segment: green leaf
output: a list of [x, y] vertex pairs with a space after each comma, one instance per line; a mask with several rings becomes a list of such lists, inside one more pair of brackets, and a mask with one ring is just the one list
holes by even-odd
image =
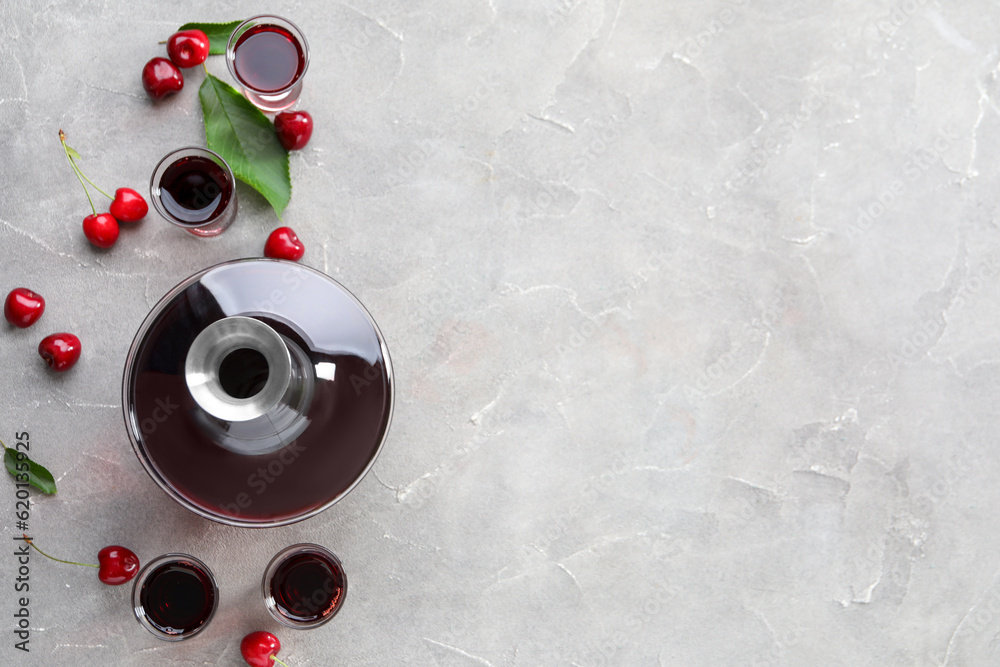
[[82, 160], [80, 154], [74, 149], [69, 146], [64, 144], [67, 152], [71, 157], [78, 160]]
[[288, 153], [280, 143], [271, 123], [265, 115], [232, 87], [208, 73], [198, 93], [203, 107], [207, 146], [223, 157], [238, 178], [261, 193], [272, 206], [279, 219], [291, 196], [291, 184]]
[[224, 55], [228, 42], [234, 29], [244, 21], [237, 20], [232, 22], [224, 23], [199, 23], [195, 22], [184, 24], [177, 30], [179, 31], [195, 29], [203, 31], [209, 39], [210, 47], [209, 55]]
[[[4, 454], [5, 467], [11, 475], [16, 477], [27, 472], [29, 483], [46, 494], [56, 494], [56, 485], [53, 476], [46, 468], [36, 463], [25, 455], [23, 459], [18, 460], [18, 452], [10, 448], [6, 448]], [[18, 465], [23, 466], [25, 463], [28, 467], [27, 471], [18, 469]]]

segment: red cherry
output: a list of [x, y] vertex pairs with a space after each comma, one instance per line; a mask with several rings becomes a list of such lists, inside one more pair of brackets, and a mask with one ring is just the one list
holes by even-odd
[[109, 213], [103, 213], [101, 214], [92, 214], [85, 217], [83, 223], [83, 231], [88, 240], [94, 245], [100, 248], [107, 249], [113, 246], [117, 240], [119, 235], [119, 226], [117, 220]]
[[42, 555], [51, 560], [67, 564], [99, 568], [98, 574], [99, 580], [108, 585], [120, 585], [132, 579], [138, 571], [140, 563], [136, 555], [129, 549], [119, 546], [109, 546], [102, 549], [98, 555], [99, 565], [95, 565], [65, 560], [53, 557], [36, 546], [31, 538], [23, 533], [23, 540]]
[[18, 328], [27, 328], [36, 322], [43, 314], [45, 307], [45, 302], [42, 296], [29, 289], [21, 287], [13, 290], [7, 295], [4, 306], [4, 315], [7, 321]]
[[148, 213], [148, 205], [144, 198], [136, 191], [130, 188], [118, 188], [115, 193], [115, 197], [109, 208], [109, 212], [118, 222], [129, 223], [135, 222], [143, 218]]
[[98, 556], [99, 566], [98, 577], [102, 583], [114, 586], [123, 584], [131, 580], [138, 572], [140, 563], [135, 553], [125, 547], [117, 546], [107, 546], [99, 551]]
[[147, 62], [142, 71], [142, 85], [152, 99], [159, 100], [182, 89], [184, 84], [184, 79], [179, 69], [170, 60], [160, 57], [156, 57]]
[[271, 633], [263, 631], [257, 631], [247, 635], [242, 639], [240, 647], [241, 654], [246, 662], [251, 667], [270, 667], [276, 663], [283, 664], [275, 657], [281, 647], [280, 642], [276, 636]]
[[273, 258], [297, 261], [303, 257], [305, 251], [305, 247], [291, 228], [287, 227], [280, 227], [271, 232], [265, 244], [264, 253], [266, 257]]
[[39, 354], [46, 362], [51, 369], [57, 372], [63, 372], [74, 366], [81, 354], [81, 344], [78, 337], [69, 333], [57, 333], [45, 337], [40, 343], [38, 349]]
[[313, 129], [313, 121], [311, 115], [304, 111], [279, 113], [275, 118], [274, 125], [280, 142], [286, 150], [298, 150], [304, 147], [310, 139]]
[[180, 68], [188, 68], [202, 64], [209, 54], [210, 40], [202, 30], [193, 29], [174, 33], [167, 42], [167, 52], [171, 61]]

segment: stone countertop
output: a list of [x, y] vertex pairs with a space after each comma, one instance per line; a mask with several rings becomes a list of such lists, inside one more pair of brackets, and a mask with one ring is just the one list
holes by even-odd
[[[0, 556], [1, 663], [22, 665], [238, 665], [241, 635], [260, 628], [278, 633], [288, 665], [679, 665], [985, 665], [1000, 662], [1000, 519], [997, 514], [1000, 254], [996, 219], [1000, 10], [991, 2], [748, 0], [674, 2], [597, 0], [236, 3], [56, 2], [6, 3], [0, 11], [0, 262], [4, 291], [23, 284], [47, 297], [47, 313], [31, 330], [3, 329], [0, 438], [28, 431], [33, 453], [59, 480], [57, 496], [32, 495], [30, 533], [57, 556], [88, 561], [107, 543], [130, 545], [146, 561], [168, 551], [190, 552], [209, 563], [219, 579], [222, 607], [203, 635], [178, 645], [159, 641], [134, 622], [127, 587], [106, 589], [90, 573], [33, 557], [30, 566], [30, 654], [14, 649], [16, 558]], [[317, 123], [312, 142], [290, 160], [295, 194], [283, 218], [307, 244], [306, 262], [345, 284], [366, 304], [386, 335], [398, 381], [392, 433], [373, 471], [346, 499], [312, 520], [276, 530], [239, 530], [202, 520], [169, 500], [146, 475], [129, 446], [120, 412], [120, 376], [129, 344], [147, 312], [176, 282], [216, 262], [259, 254], [277, 219], [261, 197], [241, 184], [238, 222], [216, 240], [195, 239], [151, 214], [107, 252], [90, 248], [79, 227], [89, 209], [59, 147], [60, 127], [97, 183], [144, 191], [155, 162], [172, 148], [205, 142], [194, 68], [182, 93], [154, 105], [140, 88], [140, 69], [179, 24], [228, 20], [266, 12], [284, 15], [301, 25], [313, 49], [301, 104]], [[344, 559], [351, 591], [341, 615], [315, 632], [284, 631], [268, 618], [257, 593], [263, 567], [278, 549], [300, 540], [324, 543]], [[41, 336], [65, 329], [82, 337], [85, 355], [75, 369], [57, 377], [34, 353]], [[13, 482], [0, 483], [3, 538], [16, 538]], [[229, 79], [220, 57], [207, 68]]]

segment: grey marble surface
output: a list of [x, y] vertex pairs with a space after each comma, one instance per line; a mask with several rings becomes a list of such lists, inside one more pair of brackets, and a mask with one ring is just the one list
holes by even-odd
[[[133, 3], [5, 3], [0, 11], [0, 262], [4, 291], [24, 284], [48, 298], [47, 314], [33, 329], [0, 331], [0, 438], [28, 430], [34, 454], [59, 478], [56, 497], [33, 496], [30, 532], [52, 552], [86, 561], [107, 543], [126, 543], [145, 560], [173, 550], [197, 554], [218, 573], [223, 605], [205, 634], [176, 646], [156, 640], [132, 619], [127, 590], [101, 587], [89, 571], [31, 559], [31, 654], [13, 648], [16, 562], [0, 555], [0, 663], [34, 665], [239, 665], [239, 637], [254, 629], [276, 630], [288, 665], [988, 665], [1000, 663], [1000, 517], [997, 513], [1000, 255], [996, 218], [1000, 9], [992, 2], [761, 0], [368, 1], [345, 3]], [[139, 72], [177, 25], [191, 20], [228, 20], [268, 11], [300, 23], [313, 49], [301, 105], [317, 122], [311, 145], [291, 158], [294, 195], [284, 218], [309, 246], [304, 261], [343, 282], [368, 306], [388, 339], [398, 382], [394, 427], [373, 472], [343, 502], [303, 524], [260, 532], [205, 522], [173, 503], [146, 476], [128, 444], [120, 412], [120, 375], [131, 338], [155, 300], [187, 275], [222, 260], [259, 255], [276, 218], [260, 197], [241, 187], [238, 224], [216, 240], [195, 240], [151, 214], [105, 253], [89, 247], [79, 228], [88, 206], [61, 153], [56, 130], [63, 128], [98, 183], [142, 189], [157, 160], [171, 148], [204, 142], [194, 69], [182, 94], [153, 105], [140, 88]], [[279, 631], [258, 600], [258, 578], [272, 553], [302, 540], [324, 543], [343, 557], [350, 580], [348, 604], [332, 624], [312, 632]], [[80, 364], [62, 377], [50, 373], [34, 352], [39, 338], [58, 329], [77, 332], [86, 348]], [[2, 538], [16, 537], [13, 483], [0, 483]], [[229, 77], [216, 57], [208, 69]]]

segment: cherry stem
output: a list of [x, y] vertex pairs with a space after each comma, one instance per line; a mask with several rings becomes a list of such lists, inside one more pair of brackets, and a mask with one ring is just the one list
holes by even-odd
[[[100, 193], [109, 199], [114, 200], [114, 198], [98, 186], [82, 172], [82, 169], [76, 164], [74, 159], [66, 142], [66, 136], [61, 129], [59, 135], [68, 159], [71, 165], [78, 177], [84, 179]], [[84, 189], [88, 196], [88, 200], [90, 200], [89, 192], [84, 184]], [[94, 208], [92, 200], [91, 202], [92, 209]], [[96, 210], [94, 212], [96, 216]]]
[[96, 215], [96, 209], [90, 196], [87, 188], [82, 178], [77, 166], [76, 166], [71, 157], [65, 142], [65, 135], [61, 129], [58, 133], [67, 158], [73, 170], [85, 191], [88, 201], [90, 204], [94, 215]]
[[276, 656], [272, 655], [273, 656], [270, 656], [273, 662], [284, 667], [288, 667], [288, 665], [278, 658]]
[[29, 545], [44, 556], [52, 560], [63, 563], [75, 565], [99, 568], [99, 565], [88, 564], [59, 559], [52, 556], [39, 549], [27, 535], [23, 533], [23, 538]]
[[86, 176], [75, 162], [70, 155], [70, 160], [73, 165], [81, 176], [91, 185], [99, 192], [108, 198], [114, 200], [114, 197], [110, 195], [101, 189]]

